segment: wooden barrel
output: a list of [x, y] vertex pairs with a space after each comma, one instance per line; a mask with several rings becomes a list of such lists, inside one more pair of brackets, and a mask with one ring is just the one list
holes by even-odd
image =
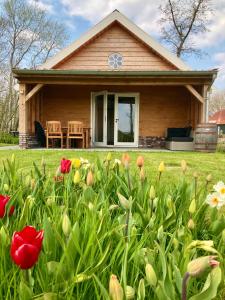
[[195, 149], [196, 151], [205, 152], [216, 152], [218, 134], [217, 129], [217, 125], [212, 123], [201, 123], [203, 124], [199, 124], [196, 126], [195, 135]]

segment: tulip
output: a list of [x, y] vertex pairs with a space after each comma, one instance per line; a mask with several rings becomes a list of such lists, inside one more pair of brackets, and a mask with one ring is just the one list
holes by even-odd
[[34, 266], [35, 264], [38, 260], [39, 255], [41, 251], [43, 238], [44, 236], [44, 232], [43, 230], [37, 231], [34, 227], [30, 226], [26, 226], [22, 231], [18, 232], [14, 232], [12, 239], [11, 247], [10, 252], [12, 259], [16, 265], [17, 264], [21, 269], [28, 269]]
[[112, 159], [112, 155], [110, 151], [107, 155], [106, 159], [107, 161], [111, 161]]
[[139, 281], [138, 292], [138, 299], [144, 300], [145, 298], [145, 283], [143, 278]]
[[155, 190], [154, 186], [151, 186], [150, 189], [149, 193], [150, 199], [150, 200], [154, 200], [156, 196], [155, 191]]
[[122, 195], [119, 193], [117, 193], [121, 206], [126, 210], [129, 210], [131, 206], [129, 201]]
[[191, 231], [192, 230], [195, 228], [195, 224], [193, 220], [194, 219], [189, 219], [188, 223], [188, 227]]
[[94, 177], [92, 171], [90, 170], [87, 175], [87, 177], [86, 182], [87, 186], [92, 186], [94, 182]]
[[212, 268], [219, 266], [219, 263], [216, 259], [215, 261], [216, 256], [202, 256], [189, 262], [188, 266], [187, 267], [187, 271], [191, 277], [198, 277], [202, 275], [204, 273]]
[[145, 268], [146, 276], [147, 281], [151, 286], [156, 287], [157, 283], [157, 278], [154, 270], [151, 264], [148, 263]]
[[191, 203], [189, 207], [189, 212], [190, 214], [194, 214], [196, 210], [196, 201], [194, 197], [192, 201], [191, 202]]
[[122, 157], [122, 163], [127, 170], [129, 168], [130, 158], [129, 154], [125, 153], [124, 153]]
[[74, 179], [73, 180], [74, 184], [79, 184], [81, 180], [79, 171], [78, 170], [75, 172]]
[[70, 172], [71, 164], [71, 160], [68, 160], [63, 158], [61, 161], [60, 169], [61, 173], [66, 174], [64, 173], [68, 173]]
[[62, 229], [65, 236], [69, 236], [69, 235], [71, 231], [71, 223], [69, 218], [67, 214], [65, 213], [64, 213], [62, 221]]
[[136, 160], [137, 167], [142, 168], [144, 164], [144, 160], [143, 156], [138, 156], [137, 161]]
[[109, 294], [111, 299], [114, 300], [123, 300], [124, 296], [123, 290], [117, 278], [117, 276], [112, 274], [110, 278], [109, 285]]
[[73, 167], [77, 169], [79, 169], [81, 165], [81, 160], [79, 159], [75, 159], [77, 158], [71, 160], [72, 164]]
[[129, 286], [126, 286], [126, 292], [125, 290], [126, 298], [127, 300], [134, 299], [135, 295], [135, 291], [133, 287]]
[[[5, 216], [6, 206], [8, 202], [10, 199], [10, 197], [5, 195], [4, 197], [4, 195], [0, 195], [0, 218], [3, 218]], [[11, 216], [13, 214], [15, 207], [13, 206], [11, 206], [9, 212], [9, 216]]]
[[165, 165], [163, 161], [161, 161], [158, 168], [159, 173], [161, 173], [165, 171]]
[[7, 192], [9, 191], [9, 187], [8, 184], [4, 184], [3, 187], [6, 193]]
[[183, 173], [185, 173], [187, 169], [187, 164], [185, 160], [182, 160], [181, 163], [181, 168]]

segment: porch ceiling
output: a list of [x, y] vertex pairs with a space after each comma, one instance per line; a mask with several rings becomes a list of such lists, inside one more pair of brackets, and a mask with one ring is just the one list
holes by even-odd
[[200, 84], [211, 85], [216, 77], [218, 70], [200, 71], [182, 71], [178, 70], [174, 71], [96, 71], [74, 70], [42, 70], [14, 69], [13, 72], [15, 78], [17, 78], [20, 83], [58, 84], [71, 84], [88, 85], [86, 84], [95, 85], [159, 85], [185, 85], [189, 84], [198, 85]]

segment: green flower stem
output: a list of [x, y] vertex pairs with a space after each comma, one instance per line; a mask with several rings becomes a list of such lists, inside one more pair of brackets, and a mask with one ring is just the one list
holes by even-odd
[[190, 276], [191, 275], [187, 272], [186, 272], [183, 278], [182, 285], [182, 300], [187, 300], [187, 283]]

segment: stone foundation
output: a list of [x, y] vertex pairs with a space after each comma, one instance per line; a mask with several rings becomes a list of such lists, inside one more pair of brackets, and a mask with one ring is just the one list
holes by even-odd
[[165, 148], [165, 137], [151, 136], [144, 136], [146, 137], [140, 136], [139, 139], [139, 147], [142, 148]]
[[19, 146], [21, 149], [25, 149], [34, 148], [38, 147], [38, 143], [35, 136], [31, 135], [27, 133], [19, 133]]

